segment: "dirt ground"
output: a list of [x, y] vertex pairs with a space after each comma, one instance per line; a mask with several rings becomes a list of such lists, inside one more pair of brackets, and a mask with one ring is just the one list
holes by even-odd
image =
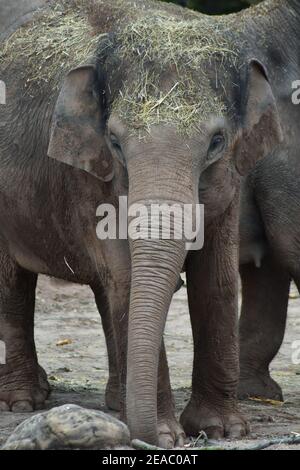
[[[107, 376], [107, 361], [105, 343], [100, 320], [91, 291], [85, 286], [70, 285], [58, 286], [42, 275], [39, 280], [37, 295], [36, 320], [36, 340], [40, 364], [47, 370], [52, 388], [52, 393], [47, 404], [47, 408], [68, 403], [74, 403], [87, 407], [105, 410], [104, 393]], [[293, 341], [300, 341], [300, 299], [293, 288], [290, 302], [287, 328], [284, 343], [272, 366], [272, 375], [282, 386], [286, 401], [281, 405], [274, 405], [253, 401], [241, 402], [241, 408], [249, 418], [252, 431], [248, 441], [233, 443], [236, 445], [253, 443], [253, 440], [284, 436], [293, 432], [300, 433], [300, 364], [292, 364]], [[180, 413], [189, 397], [190, 391], [192, 360], [192, 338], [187, 308], [186, 291], [184, 286], [174, 297], [169, 314], [165, 336], [168, 354], [173, 389], [178, 413]], [[17, 425], [29, 416], [23, 414], [1, 413], [0, 418], [0, 446]], [[292, 445], [289, 449], [300, 449], [300, 446]], [[57, 345], [62, 340], [69, 344]], [[272, 447], [282, 449], [284, 445]], [[233, 444], [224, 442], [224, 445], [230, 446]]]

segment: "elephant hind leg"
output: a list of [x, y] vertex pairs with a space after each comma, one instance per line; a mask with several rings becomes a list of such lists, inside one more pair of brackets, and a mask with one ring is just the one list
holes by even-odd
[[49, 388], [45, 371], [38, 365], [34, 339], [34, 312], [37, 275], [21, 268], [5, 253], [0, 250], [0, 339], [4, 353], [0, 359], [0, 411], [9, 411], [22, 412], [31, 411], [42, 407], [49, 393]]
[[283, 399], [281, 387], [270, 377], [269, 365], [279, 350], [283, 340], [285, 330], [290, 282], [290, 274], [269, 255], [263, 259], [261, 267], [257, 268], [253, 264], [241, 265], [240, 270], [242, 285], [242, 307], [239, 325], [240, 337], [240, 377], [238, 393], [240, 399], [244, 399], [250, 396], [281, 400]]

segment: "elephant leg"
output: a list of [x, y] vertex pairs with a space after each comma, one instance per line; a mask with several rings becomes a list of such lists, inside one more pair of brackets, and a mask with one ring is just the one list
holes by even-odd
[[261, 397], [279, 400], [283, 400], [281, 387], [270, 376], [269, 367], [270, 363], [277, 353], [282, 343], [285, 330], [290, 282], [290, 278], [288, 273], [269, 256], [263, 260], [261, 268], [256, 268], [253, 264], [241, 265], [240, 272], [242, 283], [242, 296], [243, 300], [239, 327], [240, 331], [240, 379], [238, 393], [239, 399], [244, 399], [250, 396]]
[[20, 268], [9, 256], [0, 251], [0, 339], [5, 350], [5, 356], [0, 363], [0, 411], [28, 412], [42, 407], [49, 393], [49, 387], [45, 371], [38, 365], [34, 339], [34, 319], [35, 291], [37, 279], [37, 275]]
[[168, 364], [164, 341], [163, 339], [160, 355], [158, 373], [158, 393], [157, 398], [158, 414], [158, 432], [160, 445], [164, 448], [183, 447], [185, 439], [185, 434], [176, 417], [175, 412], [175, 405], [171, 388]]
[[98, 310], [100, 314], [106, 342], [108, 357], [109, 376], [105, 393], [105, 399], [106, 405], [110, 410], [120, 411], [120, 382], [118, 362], [118, 357], [117, 346], [111, 310], [103, 289], [99, 287], [93, 289]]
[[182, 414], [180, 420], [187, 435], [197, 436], [202, 429], [209, 437], [214, 439], [225, 437], [237, 438], [245, 435], [248, 431], [248, 425], [238, 410], [237, 403], [237, 389], [239, 374], [238, 332], [238, 265], [236, 211], [236, 207], [229, 208], [225, 217], [218, 220], [206, 231], [204, 249], [190, 253], [186, 262], [188, 297], [194, 344], [194, 357], [192, 383], [192, 392], [190, 400]]

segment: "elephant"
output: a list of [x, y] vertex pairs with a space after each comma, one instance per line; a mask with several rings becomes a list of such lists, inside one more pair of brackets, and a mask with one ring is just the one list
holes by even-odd
[[[297, 139], [299, 139], [296, 131], [289, 129], [286, 143], [268, 159], [257, 164], [256, 168], [245, 180], [242, 195], [240, 225], [240, 270], [242, 289], [242, 305], [240, 321], [240, 377], [238, 393], [240, 399], [246, 399], [250, 397], [258, 397], [283, 401], [284, 397], [280, 385], [270, 376], [269, 365], [278, 352], [284, 337], [291, 279], [300, 290], [299, 263], [299, 231], [298, 224], [300, 220], [299, 203], [299, 169]], [[286, 117], [286, 124], [299, 122], [300, 108], [291, 104], [287, 115], [286, 108], [282, 111]]]
[[[259, 57], [267, 66], [283, 129], [284, 140], [269, 157], [259, 162], [242, 183], [240, 219], [240, 271], [242, 290], [242, 305], [239, 329], [240, 343], [240, 378], [238, 390], [239, 398], [260, 397], [269, 399], [284, 400], [281, 388], [270, 375], [269, 366], [281, 346], [285, 330], [290, 284], [292, 279], [300, 289], [299, 264], [299, 234], [298, 223], [300, 219], [299, 206], [299, 131], [298, 126], [300, 114], [297, 86], [300, 75], [299, 64], [300, 40], [299, 26], [300, 1], [285, 1], [274, 3], [274, 11], [276, 38], [271, 35], [265, 42]], [[259, 27], [266, 32], [269, 22], [273, 20], [265, 16], [259, 22]], [[286, 31], [289, 31], [289, 41], [286, 40]]]
[[[266, 18], [273, 24], [281, 24], [282, 18], [296, 27], [299, 2], [274, 0], [243, 14], [214, 18], [173, 5], [150, 1], [59, 0], [45, 9], [6, 40], [0, 58], [1, 78], [7, 84], [8, 96], [0, 121], [1, 334], [8, 346], [7, 381], [12, 388], [7, 395], [5, 373], [1, 378], [0, 396], [6, 410], [14, 402], [28, 401], [40, 385], [33, 336], [34, 287], [38, 273], [101, 287], [100, 310], [103, 301], [110, 313], [108, 319], [115, 340], [120, 389], [122, 418], [127, 421], [132, 437], [165, 447], [183, 444], [184, 433], [196, 436], [201, 428], [212, 438], [245, 436], [249, 426], [237, 407], [237, 389], [239, 373], [238, 321], [239, 209], [241, 180], [255, 167], [257, 162], [275, 151], [284, 138], [277, 105], [280, 88], [273, 75], [279, 52], [271, 47], [268, 62], [262, 48], [263, 41], [271, 41]], [[95, 234], [95, 212], [98, 203], [104, 200], [117, 206], [116, 195], [128, 194], [129, 209], [136, 204], [146, 209], [139, 222], [151, 228], [151, 204], [189, 206], [196, 212], [199, 201], [205, 205], [205, 242], [202, 250], [188, 250], [186, 237], [176, 238], [174, 224], [169, 237], [145, 237], [99, 241]], [[186, 270], [188, 295], [194, 342], [194, 364], [191, 398], [178, 422], [175, 416], [163, 335], [168, 309], [182, 269]], [[160, 222], [156, 228], [159, 235], [163, 226]], [[260, 37], [260, 25], [265, 27]]]
[[[5, 80], [7, 91], [7, 104], [0, 109], [0, 157], [1, 163], [0, 194], [0, 340], [6, 344], [6, 364], [0, 366], [0, 411], [26, 412], [41, 408], [50, 391], [46, 373], [38, 363], [35, 347], [33, 326], [34, 318], [35, 292], [38, 274], [41, 273], [71, 282], [90, 285], [101, 317], [108, 348], [109, 377], [105, 395], [107, 407], [115, 409], [119, 407], [119, 376], [114, 336], [113, 318], [118, 318], [118, 329], [122, 323], [121, 319], [128, 310], [130, 282], [130, 255], [127, 240], [99, 240], [96, 235], [95, 216], [97, 208], [104, 201], [118, 208], [118, 195], [127, 193], [127, 179], [120, 164], [114, 164], [115, 179], [110, 178], [107, 167], [98, 173], [98, 178], [48, 158], [47, 152], [52, 96], [44, 91], [35, 100], [21, 95], [25, 78], [17, 76], [13, 65], [14, 72], [4, 71], [4, 60], [2, 55], [0, 76]], [[29, 21], [31, 12], [42, 6], [42, 1], [9, 2], [0, 0], [2, 33], [9, 37], [11, 33], [10, 25]]]

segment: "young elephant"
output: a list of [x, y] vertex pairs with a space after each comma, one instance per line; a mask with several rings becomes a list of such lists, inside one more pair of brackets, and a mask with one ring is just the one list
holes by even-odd
[[[1, 333], [8, 345], [8, 363], [1, 380], [2, 401], [10, 406], [6, 388], [17, 402], [23, 389], [33, 392], [38, 386], [37, 364], [33, 344], [32, 319], [36, 273], [41, 272], [93, 285], [98, 271], [113, 315], [122, 389], [121, 402], [123, 409], [126, 380], [126, 414], [132, 437], [168, 447], [182, 443], [183, 432], [174, 415], [167, 365], [162, 337], [168, 308], [184, 262], [187, 270], [189, 303], [195, 348], [192, 397], [180, 420], [187, 434], [197, 434], [202, 428], [212, 437], [237, 437], [247, 433], [247, 424], [237, 410], [236, 393], [238, 377], [237, 291], [238, 269], [238, 224], [240, 175], [244, 175], [277, 146], [282, 136], [275, 99], [258, 48], [247, 49], [242, 41], [249, 33], [235, 28], [241, 18], [217, 19], [172, 6], [150, 1], [132, 2], [128, 0], [86, 2], [76, 0], [57, 2], [42, 14], [42, 18], [20, 29], [6, 42], [1, 59], [1, 74], [8, 87], [8, 103], [1, 118], [1, 233], [2, 266]], [[120, 249], [121, 241], [96, 243], [93, 224], [96, 203], [113, 200], [120, 188], [121, 166], [128, 176], [130, 206], [136, 203], [150, 209], [152, 203], [195, 207], [200, 198], [206, 209], [206, 236], [204, 250], [187, 253], [185, 240], [140, 238], [130, 240], [131, 270], [127, 363], [124, 342], [126, 327], [127, 252]]]

